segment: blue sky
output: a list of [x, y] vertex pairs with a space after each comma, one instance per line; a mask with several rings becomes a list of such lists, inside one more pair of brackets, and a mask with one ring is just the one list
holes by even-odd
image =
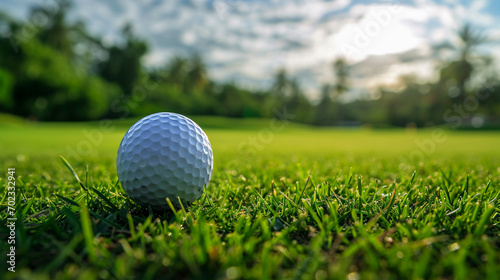
[[[163, 66], [173, 55], [186, 55], [198, 51], [205, 59], [211, 76], [218, 80], [231, 80], [250, 87], [265, 87], [270, 84], [273, 73], [284, 66], [291, 75], [296, 77], [311, 96], [316, 96], [321, 83], [334, 82], [330, 62], [341, 56], [347, 57], [352, 66], [352, 83], [357, 90], [368, 92], [379, 85], [396, 85], [400, 75], [413, 74], [424, 80], [435, 78], [435, 69], [439, 61], [452, 58], [454, 53], [436, 53], [431, 46], [447, 41], [456, 44], [456, 31], [462, 24], [467, 22], [480, 29], [497, 43], [491, 43], [477, 51], [493, 56], [498, 64], [500, 60], [500, 27], [500, 1], [488, 0], [442, 0], [438, 1], [420, 0], [403, 1], [303, 0], [244, 1], [238, 0], [151, 0], [141, 1], [107, 0], [75, 1], [69, 20], [84, 20], [92, 33], [99, 34], [108, 42], [116, 41], [121, 28], [129, 21], [133, 24], [136, 33], [150, 43], [151, 51], [145, 59], [145, 63], [151, 66]], [[29, 18], [29, 8], [34, 4], [58, 6], [56, 0], [1, 0], [0, 9], [20, 18]]]

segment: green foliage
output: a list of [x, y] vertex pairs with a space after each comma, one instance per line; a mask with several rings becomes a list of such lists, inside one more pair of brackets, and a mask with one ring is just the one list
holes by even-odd
[[144, 42], [134, 37], [131, 25], [127, 25], [124, 29], [123, 32], [126, 42], [123, 47], [117, 46], [113, 46], [108, 49], [109, 58], [98, 65], [100, 75], [108, 81], [118, 84], [125, 95], [130, 96], [133, 92], [134, 87], [139, 77], [141, 69], [141, 58], [147, 51], [147, 44]]
[[89, 75], [74, 68], [65, 56], [40, 43], [35, 38], [20, 45], [20, 51], [23, 58], [19, 67], [15, 86], [12, 93], [14, 102], [13, 111], [21, 115], [43, 120], [78, 120], [97, 119], [103, 116], [108, 110], [110, 102], [121, 94], [119, 89], [97, 77]]
[[[0, 110], [39, 120], [89, 120], [101, 118], [109, 113], [111, 103], [122, 95], [118, 87], [103, 80], [90, 72], [87, 65], [81, 63], [73, 54], [73, 49], [76, 44], [89, 37], [84, 35], [84, 30], [77, 25], [71, 26], [66, 23], [65, 16], [68, 7], [67, 3], [60, 3], [56, 10], [50, 10], [40, 7], [34, 7], [32, 14], [45, 14], [49, 21], [43, 28], [34, 28], [31, 23], [17, 23], [11, 20], [5, 21], [11, 29], [8, 37], [0, 38], [0, 65], [8, 71], [8, 75], [0, 74], [3, 85], [5, 80], [15, 83], [10, 87], [4, 86], [0, 92], [3, 103]], [[5, 79], [10, 76], [14, 79]], [[24, 31], [29, 28], [29, 33]]]
[[66, 21], [66, 15], [72, 3], [66, 0], [64, 1], [57, 2], [57, 6], [53, 7], [45, 6], [34, 6], [31, 12], [32, 18], [41, 17], [39, 16], [44, 15], [47, 21], [48, 21], [43, 28], [39, 30], [37, 36], [42, 43], [56, 50], [69, 58], [74, 58], [74, 43], [70, 35], [74, 26], [70, 26]]
[[10, 93], [14, 82], [12, 75], [8, 72], [1, 68], [0, 69], [0, 111], [5, 110], [11, 106], [12, 106], [12, 97]]

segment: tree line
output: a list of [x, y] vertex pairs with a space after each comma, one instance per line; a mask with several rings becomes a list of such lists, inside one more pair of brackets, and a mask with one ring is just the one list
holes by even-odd
[[0, 13], [0, 112], [15, 114], [32, 120], [51, 121], [81, 121], [134, 116], [140, 116], [159, 111], [172, 111], [189, 115], [215, 115], [239, 118], [260, 117], [273, 118], [273, 109], [286, 106], [287, 110], [295, 115], [294, 121], [322, 126], [337, 125], [353, 125], [424, 126], [448, 123], [453, 125], [498, 126], [500, 122], [500, 88], [493, 58], [476, 53], [477, 47], [487, 42], [486, 37], [469, 25], [464, 25], [457, 34], [460, 41], [457, 46], [444, 44], [435, 48], [451, 50], [455, 58], [440, 62], [437, 81], [420, 82], [417, 77], [409, 75], [400, 77], [400, 85], [397, 89], [380, 87], [375, 90], [377, 98], [367, 97], [344, 103], [341, 98], [350, 93], [352, 68], [345, 59], [339, 58], [331, 63], [332, 82], [323, 84], [320, 89], [321, 95], [319, 102], [311, 102], [304, 92], [298, 80], [283, 69], [275, 73], [272, 86], [265, 90], [251, 90], [230, 82], [217, 82], [210, 78], [202, 57], [197, 54], [187, 57], [174, 56], [165, 66], [153, 69], [142, 65], [141, 60], [149, 51], [148, 43], [134, 34], [131, 24], [122, 29], [122, 42], [111, 45], [105, 44], [101, 38], [88, 32], [83, 22], [69, 23], [65, 17], [71, 4], [61, 2], [57, 9], [38, 6], [32, 8], [29, 20], [23, 22], [15, 19], [4, 13]]

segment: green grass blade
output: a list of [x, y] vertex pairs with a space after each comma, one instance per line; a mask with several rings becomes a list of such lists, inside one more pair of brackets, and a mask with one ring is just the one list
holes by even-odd
[[87, 250], [88, 255], [91, 262], [95, 262], [97, 258], [96, 253], [96, 249], [94, 243], [94, 236], [91, 219], [90, 216], [89, 211], [87, 208], [86, 204], [82, 203], [81, 206], [80, 214], [80, 218], [83, 236], [84, 236], [85, 246]]
[[60, 159], [76, 179], [80, 186], [88, 193], [88, 189], [86, 187], [80, 180], [77, 174], [73, 168], [67, 160], [61, 155], [60, 154]]
[[100, 198], [104, 200], [109, 207], [115, 212], [117, 212], [119, 211], [118, 207], [111, 202], [107, 196], [106, 196], [100, 192], [100, 191], [93, 187], [90, 188], [100, 197]]
[[58, 194], [55, 194], [56, 196], [65, 202], [74, 206], [79, 207], [80, 207], [80, 204], [79, 204], [73, 200], [70, 199], [65, 197]]

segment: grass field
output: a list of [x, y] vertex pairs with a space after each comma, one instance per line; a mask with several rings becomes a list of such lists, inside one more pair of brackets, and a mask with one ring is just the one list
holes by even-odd
[[[28, 123], [6, 116], [0, 116], [0, 186], [2, 192], [0, 211], [2, 225], [0, 232], [2, 255], [8, 254], [8, 181], [16, 181], [15, 273], [8, 272], [9, 263], [0, 262], [0, 279], [271, 279], [496, 279], [500, 272], [500, 132], [464, 132], [437, 129], [417, 130], [375, 130], [368, 127], [351, 129], [318, 129], [272, 120], [236, 120], [202, 117], [194, 118], [207, 132], [214, 151], [215, 165], [211, 182], [202, 198], [183, 210], [154, 212], [129, 200], [117, 180], [115, 162], [116, 152], [121, 138], [134, 120], [94, 123]], [[80, 184], [61, 160], [60, 155], [67, 159], [79, 178]], [[16, 168], [14, 177], [9, 180], [8, 168]]]

